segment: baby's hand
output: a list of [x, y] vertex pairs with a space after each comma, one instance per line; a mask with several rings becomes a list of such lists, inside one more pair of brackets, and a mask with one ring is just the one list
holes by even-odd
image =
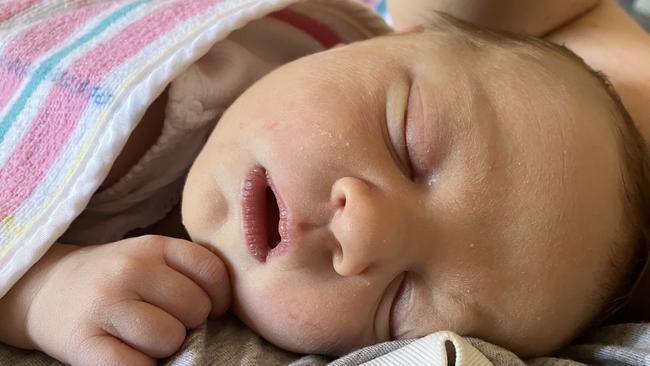
[[80, 248], [69, 253], [57, 263], [35, 296], [27, 314], [27, 332], [35, 347], [65, 362], [77, 365], [155, 365], [155, 359], [170, 356], [182, 345], [187, 329], [193, 328], [204, 322], [209, 315], [218, 316], [225, 312], [230, 304], [230, 284], [224, 264], [218, 257], [199, 245], [182, 240], [159, 236], [142, 236], [104, 245]]

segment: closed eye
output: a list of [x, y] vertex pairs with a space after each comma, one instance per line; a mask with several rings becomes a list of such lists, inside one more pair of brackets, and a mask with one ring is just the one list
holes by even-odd
[[405, 302], [405, 290], [408, 276], [409, 272], [405, 272], [394, 295], [389, 314], [389, 321], [388, 319], [390, 339], [392, 340], [397, 339], [398, 335], [399, 318], [397, 312], [401, 310]]
[[425, 124], [422, 99], [419, 86], [414, 82], [410, 88], [407, 106], [405, 111], [403, 132], [405, 144], [405, 152], [412, 178], [426, 174], [427, 168], [418, 154], [417, 145], [425, 141], [422, 133], [422, 129], [424, 122]]
[[414, 95], [414, 84], [411, 84], [405, 110], [404, 111], [403, 123], [401, 131], [403, 137], [402, 138], [404, 142], [403, 146], [406, 164], [408, 166], [409, 176], [411, 180], [415, 180], [415, 172], [413, 166], [413, 161], [411, 157], [411, 152], [409, 146], [408, 135], [409, 129], [411, 125], [418, 122], [413, 120], [416, 118], [414, 111], [414, 98], [419, 96]]
[[408, 113], [409, 95], [412, 88], [411, 83], [405, 84], [400, 96], [391, 98], [390, 102], [387, 102], [386, 116], [386, 120], [382, 127], [386, 145], [395, 163], [404, 176], [409, 180], [413, 180], [413, 172], [408, 154], [406, 143], [406, 120], [409, 118]]

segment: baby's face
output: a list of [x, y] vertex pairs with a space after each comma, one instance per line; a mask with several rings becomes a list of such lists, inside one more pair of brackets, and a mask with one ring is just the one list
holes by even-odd
[[[615, 238], [621, 216], [618, 148], [603, 93], [581, 68], [555, 54], [545, 55], [543, 64], [522, 56], [476, 49], [444, 33], [423, 32], [383, 37], [303, 58], [276, 70], [245, 92], [222, 118], [190, 172], [183, 199], [184, 224], [195, 241], [214, 247], [226, 262], [232, 275], [235, 314], [271, 342], [292, 351], [340, 354], [362, 346], [391, 339], [421, 336], [439, 330], [451, 330], [460, 334], [476, 336], [526, 354], [544, 353], [567, 341], [599, 307], [599, 283], [609, 267], [610, 242]], [[274, 248], [274, 238], [281, 236], [282, 242]]]

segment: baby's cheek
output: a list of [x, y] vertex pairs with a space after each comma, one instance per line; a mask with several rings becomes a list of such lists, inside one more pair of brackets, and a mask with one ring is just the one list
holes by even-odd
[[[239, 297], [235, 312], [251, 327], [272, 343], [282, 348], [295, 352], [337, 354], [356, 348], [368, 342], [366, 328], [369, 324], [364, 317], [367, 313], [367, 304], [364, 308], [361, 300], [352, 296], [342, 296], [341, 292], [345, 293], [346, 289], [337, 292], [337, 286], [324, 280], [317, 283], [307, 279], [316, 279], [305, 273], [271, 273], [248, 273], [247, 283], [239, 283], [239, 288], [236, 292]], [[362, 307], [365, 312], [359, 312]]]
[[261, 125], [262, 128], [257, 137], [263, 139], [264, 146], [268, 149], [267, 153], [285, 163], [295, 160], [306, 161], [304, 160], [312, 161], [319, 158], [328, 153], [327, 151], [329, 144], [327, 139], [334, 134], [325, 128], [321, 128], [318, 123], [305, 119], [297, 118], [293, 118], [282, 121], [276, 120], [266, 120]]
[[294, 291], [285, 286], [279, 297], [277, 292], [259, 293], [254, 296], [250, 296], [244, 291], [239, 292], [240, 297], [238, 307], [235, 312], [244, 322], [270, 342], [286, 350], [302, 353], [310, 353], [321, 349], [327, 340], [323, 336], [329, 333], [321, 323], [322, 315], [311, 314], [310, 308], [301, 305], [301, 300], [293, 296]]

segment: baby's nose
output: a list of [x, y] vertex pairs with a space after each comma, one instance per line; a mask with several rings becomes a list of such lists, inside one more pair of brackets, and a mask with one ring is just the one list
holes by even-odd
[[330, 229], [339, 245], [334, 252], [333, 259], [333, 265], [336, 272], [344, 277], [359, 274], [372, 266], [379, 265], [399, 254], [408, 240], [405, 225], [407, 214], [402, 204], [396, 199], [390, 197], [380, 189], [359, 178], [351, 177], [345, 177], [337, 180], [332, 187], [331, 196], [331, 203], [335, 210], [333, 217], [330, 223]]

